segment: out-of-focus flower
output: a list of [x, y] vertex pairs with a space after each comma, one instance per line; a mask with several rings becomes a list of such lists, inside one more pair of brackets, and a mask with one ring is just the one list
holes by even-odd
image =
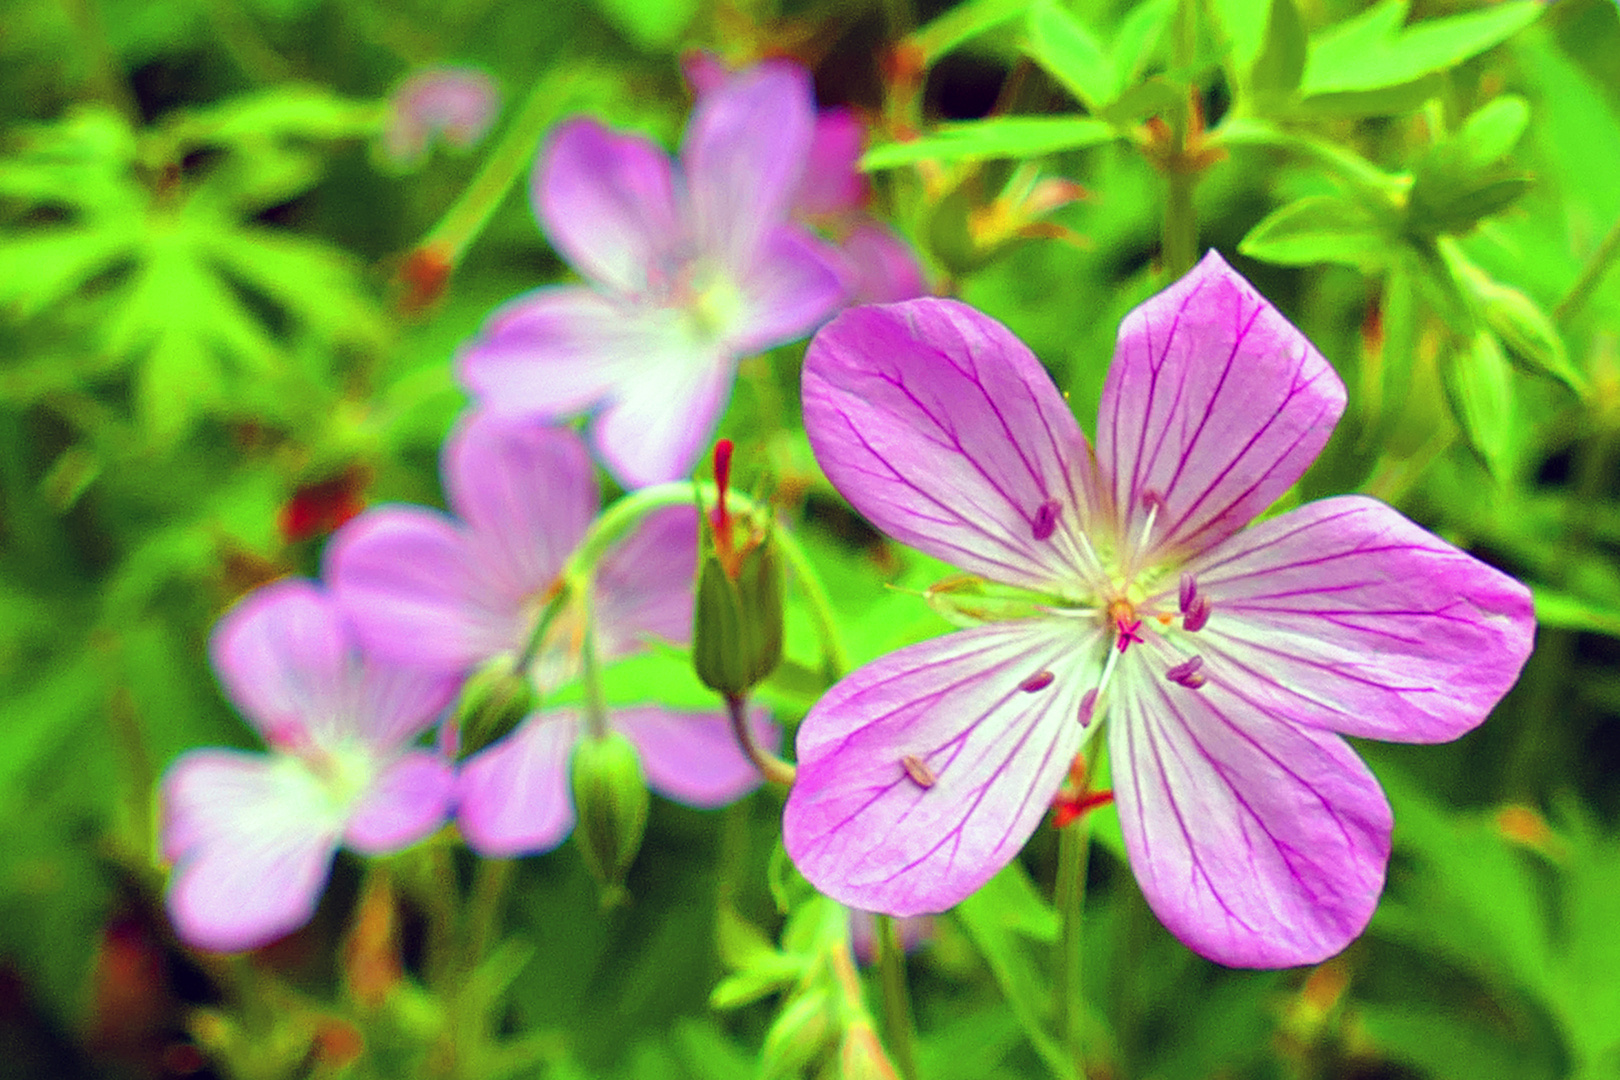
[[[850, 947], [857, 961], [863, 965], [870, 965], [877, 959], [879, 948], [876, 921], [878, 916], [870, 911], [851, 908], [849, 914]], [[896, 929], [903, 952], [911, 953], [935, 934], [933, 915], [918, 915], [896, 919]]]
[[[886, 303], [928, 295], [926, 276], [911, 247], [885, 224], [870, 215], [871, 184], [858, 165], [866, 142], [866, 129], [857, 115], [845, 107], [816, 110], [814, 131], [803, 175], [790, 203], [795, 218], [826, 233], [837, 242], [843, 257], [843, 272], [851, 303]], [[699, 101], [764, 67], [779, 67], [794, 74], [810, 97], [810, 108], [814, 108], [808, 72], [789, 60], [769, 60], [745, 72], [733, 73], [711, 53], [697, 52], [687, 56], [682, 68]]]
[[489, 75], [473, 67], [441, 66], [418, 70], [402, 81], [390, 96], [388, 119], [381, 136], [381, 149], [393, 166], [408, 170], [421, 166], [435, 139], [442, 138], [448, 145], [462, 150], [476, 145], [487, 133], [499, 109], [499, 92]]
[[[577, 709], [545, 706], [543, 698], [580, 676], [584, 633], [593, 633], [597, 656], [604, 664], [642, 651], [655, 639], [685, 646], [691, 635], [698, 513], [692, 506], [655, 510], [601, 558], [592, 580], [587, 627], [585, 596], [560, 594], [576, 587], [563, 579], [567, 563], [595, 517], [600, 499], [586, 446], [577, 434], [530, 419], [479, 411], [467, 417], [445, 443], [443, 480], [454, 517], [425, 508], [396, 506], [374, 508], [343, 527], [327, 551], [326, 576], [363, 638], [381, 655], [430, 670], [461, 674], [495, 661], [520, 659], [547, 607], [555, 608], [528, 672], [543, 703], [509, 735], [463, 761], [459, 782], [459, 822], [470, 845], [487, 856], [546, 850], [565, 839], [574, 822], [568, 762], [585, 724]], [[607, 720], [637, 747], [651, 789], [696, 807], [724, 805], [757, 786], [759, 774], [733, 742], [727, 717], [716, 713], [686, 713], [651, 705], [613, 710]], [[777, 739], [775, 727], [756, 713], [756, 729], [766, 742]]]
[[787, 217], [813, 140], [814, 115], [806, 78], [797, 70], [771, 65], [746, 74], [697, 104], [683, 140], [678, 170], [660, 148], [641, 136], [617, 133], [590, 119], [571, 119], [557, 128], [541, 158], [532, 193], [535, 213], [556, 249], [586, 278], [586, 284], [545, 287], [518, 298], [496, 312], [458, 359], [459, 377], [489, 409], [551, 419], [590, 411], [592, 442], [615, 477], [631, 488], [687, 476], [724, 410], [740, 357], [804, 336], [835, 311], [847, 296], [840, 254]]
[[212, 664], [227, 694], [272, 749], [269, 755], [213, 748], [187, 752], [170, 767], [162, 783], [162, 851], [173, 865], [168, 908], [181, 939], [199, 948], [233, 952], [262, 945], [306, 923], [314, 910], [339, 845], [368, 854], [396, 851], [432, 832], [448, 816], [453, 788], [453, 769], [438, 754], [410, 748], [412, 741], [438, 717], [454, 693], [456, 680], [394, 665], [362, 652], [335, 602], [311, 582], [288, 579], [253, 592], [222, 618], [211, 639]]
[[1298, 479], [1323, 447], [1345, 404], [1342, 382], [1306, 338], [1213, 252], [1190, 274], [1127, 316], [1104, 390], [1094, 452], [1036, 358], [1001, 325], [960, 303], [927, 299], [846, 312], [812, 342], [804, 370], [804, 421], [826, 474], [860, 512], [894, 537], [1023, 595], [1001, 618], [889, 654], [846, 677], [813, 708], [798, 734], [798, 775], [783, 821], [787, 850], [811, 882], [845, 904], [902, 915], [944, 910], [973, 891], [1014, 856], [1047, 811], [1075, 756], [1106, 715], [1114, 792], [1130, 860], [1150, 905], [1193, 950], [1225, 964], [1284, 967], [1333, 955], [1366, 926], [1382, 888], [1392, 820], [1382, 790], [1340, 734], [1415, 742], [1450, 740], [1477, 725], [1515, 680], [1531, 648], [1534, 626], [1529, 590], [1369, 498], [1327, 498], [1244, 528]]

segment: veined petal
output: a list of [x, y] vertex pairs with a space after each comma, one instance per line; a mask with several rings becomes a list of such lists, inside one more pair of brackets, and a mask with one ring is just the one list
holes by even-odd
[[[649, 787], [670, 799], [702, 809], [724, 806], [758, 787], [762, 779], [758, 770], [737, 745], [726, 716], [715, 713], [682, 713], [654, 705], [615, 710], [611, 715], [612, 726], [624, 733], [636, 747]], [[753, 709], [749, 721], [759, 743], [775, 752], [782, 734], [763, 709]]]
[[1372, 774], [1338, 735], [1296, 725], [1267, 711], [1243, 682], [1230, 682], [1217, 669], [1197, 690], [1171, 681], [1165, 673], [1182, 658], [1158, 635], [1150, 635], [1117, 670], [1109, 719], [1109, 753], [1115, 797], [1131, 865], [1150, 905], [1170, 931], [1196, 952], [1219, 963], [1249, 967], [1282, 967], [1318, 962], [1340, 951], [1367, 925], [1382, 889], [1392, 824], [1390, 809]]
[[1530, 592], [1522, 584], [1437, 538], [1384, 504], [1359, 495], [1314, 502], [1239, 533], [1186, 566], [1213, 607], [1208, 626], [1189, 638], [1205, 656], [1205, 675], [1246, 681], [1249, 694], [1275, 714], [1303, 724], [1371, 738], [1424, 743], [1450, 740], [1477, 726], [1514, 683], [1532, 648], [1535, 625]]
[[865, 140], [865, 129], [858, 117], [847, 108], [823, 109], [816, 114], [804, 173], [793, 200], [793, 212], [808, 217], [830, 216], [858, 210], [864, 205], [869, 194], [870, 183], [858, 166]]
[[523, 593], [501, 586], [480, 566], [467, 532], [438, 512], [416, 507], [393, 506], [368, 510], [339, 529], [325, 555], [324, 575], [369, 652], [395, 662], [435, 671], [464, 672], [492, 656], [521, 647]]
[[244, 597], [218, 621], [209, 642], [213, 667], [228, 696], [271, 744], [328, 739], [348, 730], [352, 716], [357, 659], [349, 629], [334, 601], [313, 583], [303, 579], [286, 579], [262, 587]]
[[462, 348], [456, 362], [458, 378], [486, 408], [500, 413], [556, 419], [588, 410], [612, 395], [617, 388], [635, 379], [650, 357], [666, 353], [671, 335], [678, 330], [672, 312], [578, 286], [553, 286], [534, 290], [507, 303], [489, 318], [479, 336]]
[[590, 434], [603, 460], [616, 478], [629, 490], [688, 477], [707, 445], [727, 402], [736, 370], [736, 358], [722, 349], [688, 340], [672, 339], [661, 342], [662, 352], [649, 356], [646, 367], [594, 421]]
[[429, 835], [447, 819], [452, 808], [456, 781], [455, 770], [443, 756], [427, 751], [411, 751], [393, 762], [382, 771], [355, 807], [344, 834], [345, 843], [351, 848], [366, 854], [385, 854], [402, 849]]
[[1139, 545], [1148, 513], [1154, 512], [1152, 533], [1136, 564], [1143, 565], [1205, 549], [1236, 532], [1298, 480], [1325, 444], [1346, 403], [1343, 383], [1312, 344], [1213, 250], [1189, 274], [1130, 313], [1124, 320], [1101, 400], [1097, 437], [1097, 466], [1120, 523], [1121, 541]]
[[739, 278], [748, 272], [763, 238], [785, 219], [805, 165], [814, 127], [814, 102], [807, 71], [788, 63], [763, 63], [724, 83], [698, 100], [683, 140], [681, 154], [696, 244], [699, 250], [716, 257]]
[[462, 764], [457, 784], [459, 826], [469, 846], [484, 857], [507, 857], [550, 850], [567, 837], [575, 821], [570, 782], [570, 759], [579, 735], [580, 719], [572, 710], [558, 709], [534, 713], [506, 738], [472, 756]]
[[1098, 683], [1105, 651], [1100, 628], [1066, 619], [1047, 618], [983, 625], [910, 646], [863, 666], [832, 688], [810, 712], [797, 736], [798, 773], [784, 812], [786, 850], [813, 885], [843, 904], [900, 916], [946, 910], [979, 887], [1015, 855], [1041, 820], [1088, 732], [1080, 722], [1081, 699]]
[[684, 647], [691, 638], [697, 558], [698, 519], [694, 506], [672, 506], [647, 514], [627, 538], [610, 548], [598, 565], [594, 583], [597, 647], [604, 662], [643, 651], [650, 637]]
[[541, 157], [531, 192], [535, 213], [555, 247], [585, 275], [621, 293], [638, 293], [646, 287], [650, 272], [669, 268], [682, 241], [670, 158], [661, 148], [642, 136], [618, 133], [589, 118], [578, 118], [559, 125]]
[[571, 430], [551, 427], [530, 418], [516, 418], [479, 410], [466, 417], [446, 443], [443, 462], [451, 507], [471, 527], [470, 548], [474, 564], [498, 583], [499, 595], [523, 602], [541, 593], [556, 580], [599, 509], [599, 492], [595, 473], [583, 439]]
[[167, 895], [168, 909], [181, 939], [196, 947], [220, 952], [241, 951], [266, 944], [307, 923], [315, 909], [337, 847], [342, 822], [316, 778], [292, 758], [208, 749], [184, 754], [168, 771], [161, 786], [163, 855], [175, 864]]
[[367, 660], [359, 678], [353, 731], [365, 745], [381, 756], [389, 755], [432, 726], [449, 706], [461, 687], [462, 674], [420, 669], [415, 666]]
[[849, 296], [849, 283], [839, 251], [796, 226], [786, 225], [773, 229], [765, 239], [751, 272], [738, 283], [742, 293], [742, 324], [733, 331], [729, 341], [739, 356], [757, 352], [807, 335], [832, 314]]
[[896, 539], [993, 581], [1041, 590], [1071, 590], [1086, 568], [1096, 565], [1083, 554], [1079, 537], [1087, 526], [1091, 470], [1085, 439], [1068, 407], [1033, 354], [1002, 325], [962, 303], [925, 297], [898, 304], [847, 310], [815, 336], [803, 368], [804, 422], [815, 455], [832, 483], [868, 520]]

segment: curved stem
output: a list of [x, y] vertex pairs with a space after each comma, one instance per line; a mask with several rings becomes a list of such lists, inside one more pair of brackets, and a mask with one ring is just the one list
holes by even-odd
[[1060, 831], [1058, 868], [1054, 901], [1060, 920], [1060, 935], [1057, 959], [1057, 976], [1054, 981], [1055, 1003], [1061, 1037], [1078, 1076], [1085, 1078], [1083, 1026], [1085, 1015], [1082, 976], [1082, 922], [1089, 840], [1088, 815], [1083, 815]]
[[584, 696], [585, 727], [590, 738], [600, 740], [608, 735], [607, 710], [602, 683], [600, 662], [596, 646], [594, 622], [594, 611], [589, 588], [583, 591], [582, 603], [584, 610], [582, 641], [580, 650]]
[[1620, 253], [1620, 221], [1617, 221], [1598, 248], [1588, 260], [1576, 282], [1552, 312], [1555, 323], [1565, 324], [1576, 315], [1595, 290], [1612, 263]]
[[468, 924], [465, 953], [466, 971], [471, 972], [484, 959], [493, 943], [505, 894], [512, 877], [514, 862], [508, 859], [491, 858], [479, 860], [469, 903]]
[[895, 919], [887, 915], [875, 915], [875, 921], [884, 1007], [885, 1027], [895, 1064], [903, 1080], [916, 1080], [918, 1075], [915, 1057], [915, 1037], [913, 1017], [905, 973], [905, 958]]
[[727, 694], [725, 699], [733, 733], [741, 749], [767, 780], [790, 787], [796, 778], [795, 766], [779, 758], [759, 744], [747, 719], [746, 699], [741, 694]]

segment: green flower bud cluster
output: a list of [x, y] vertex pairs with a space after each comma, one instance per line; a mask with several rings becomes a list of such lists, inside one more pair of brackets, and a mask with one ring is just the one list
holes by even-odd
[[693, 637], [693, 660], [699, 679], [708, 687], [728, 696], [743, 696], [768, 677], [781, 661], [784, 631], [784, 579], [772, 521], [762, 515], [731, 512], [725, 500], [732, 444], [723, 439], [716, 449], [716, 481], [719, 492], [718, 504], [703, 519]]
[[604, 888], [604, 901], [611, 904], [624, 897], [623, 881], [642, 844], [649, 808], [649, 792], [634, 745], [622, 734], [611, 731], [601, 736], [583, 738], [574, 749], [571, 765], [571, 783], [578, 821], [573, 834], [589, 870]]

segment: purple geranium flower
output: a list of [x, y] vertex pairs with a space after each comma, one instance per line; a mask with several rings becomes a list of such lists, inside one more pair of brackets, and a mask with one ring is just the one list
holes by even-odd
[[[462, 674], [490, 661], [515, 661], [522, 653], [542, 611], [563, 584], [565, 566], [595, 517], [600, 497], [585, 443], [575, 433], [528, 419], [479, 412], [467, 417], [445, 443], [444, 482], [454, 518], [426, 508], [394, 506], [369, 510], [343, 527], [328, 550], [326, 576], [365, 640], [381, 655], [432, 670]], [[573, 822], [567, 763], [582, 730], [581, 716], [570, 708], [543, 708], [529, 716], [510, 736], [464, 761], [458, 783], [458, 817], [469, 844], [485, 855], [508, 855], [551, 848], [566, 836]], [[595, 570], [591, 600], [597, 654], [604, 663], [641, 652], [652, 639], [685, 645], [691, 633], [698, 511], [688, 505], [652, 511], [626, 538], [609, 549]], [[761, 777], [732, 739], [727, 718], [717, 713], [687, 714], [652, 705], [612, 711], [608, 720], [637, 746], [651, 787], [670, 798], [701, 807], [724, 805], [757, 786]], [[580, 675], [584, 604], [576, 596], [555, 615], [529, 674], [544, 696]], [[776, 730], [761, 713], [754, 718], [761, 740], [774, 744]]]
[[499, 310], [459, 358], [460, 377], [490, 409], [552, 418], [593, 410], [592, 439], [614, 476], [632, 488], [687, 475], [723, 413], [739, 357], [804, 336], [832, 313], [847, 295], [838, 253], [787, 218], [813, 136], [813, 108], [804, 75], [783, 66], [754, 70], [701, 102], [690, 119], [677, 171], [663, 152], [646, 138], [615, 132], [588, 118], [562, 123], [543, 154], [532, 195], [536, 214], [554, 245], [587, 278], [587, 284], [541, 288]]
[[1415, 742], [1448, 741], [1477, 725], [1515, 680], [1533, 644], [1532, 598], [1521, 584], [1452, 547], [1379, 502], [1355, 495], [1318, 501], [1245, 528], [1315, 460], [1345, 405], [1343, 383], [1309, 342], [1213, 252], [1193, 272], [1127, 316], [1104, 390], [1094, 452], [1037, 359], [1001, 325], [958, 302], [927, 300], [849, 311], [816, 336], [804, 367], [804, 413], [809, 438], [828, 476], [861, 513], [894, 537], [1029, 597], [999, 597], [1009, 617], [905, 648], [858, 669], [813, 708], [798, 733], [798, 777], [784, 814], [786, 848], [809, 880], [843, 903], [902, 915], [943, 910], [968, 895], [1015, 855], [1041, 819], [1077, 753], [1106, 715], [1115, 794], [1130, 860], [1152, 909], [1193, 950], [1228, 965], [1281, 966], [1317, 961], [1338, 951], [1367, 924], [1382, 887], [1392, 821], [1382, 790], [1340, 734]]
[[410, 748], [413, 740], [436, 719], [455, 693], [455, 680], [397, 667], [360, 652], [335, 603], [312, 583], [292, 579], [261, 588], [224, 615], [211, 638], [212, 663], [227, 693], [272, 748], [270, 755], [212, 748], [187, 752], [170, 767], [161, 785], [163, 856], [174, 865], [167, 902], [180, 938], [204, 950], [237, 951], [262, 945], [308, 922], [340, 844], [371, 855], [398, 850], [428, 834], [445, 820], [451, 803], [454, 770], [438, 754]]

